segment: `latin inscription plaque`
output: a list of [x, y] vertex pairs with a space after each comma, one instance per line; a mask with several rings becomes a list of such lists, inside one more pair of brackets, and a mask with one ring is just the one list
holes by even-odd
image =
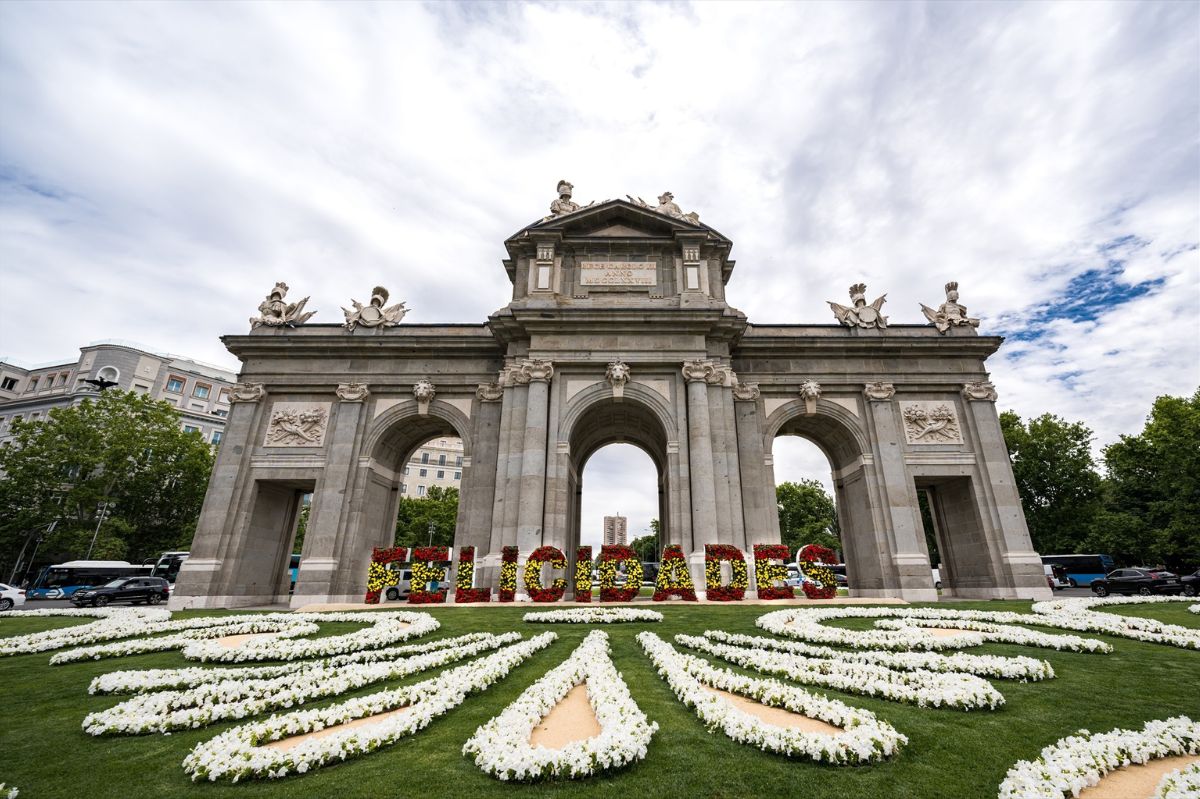
[[657, 282], [657, 262], [581, 262], [581, 286], [654, 286]]

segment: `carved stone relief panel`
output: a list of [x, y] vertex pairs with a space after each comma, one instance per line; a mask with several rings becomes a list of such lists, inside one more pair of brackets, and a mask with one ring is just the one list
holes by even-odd
[[264, 447], [322, 447], [328, 424], [330, 403], [314, 402], [277, 402], [272, 407], [270, 420], [265, 436]]
[[962, 444], [963, 440], [959, 421], [954, 403], [946, 401], [903, 401], [900, 405], [907, 442], [911, 444]]

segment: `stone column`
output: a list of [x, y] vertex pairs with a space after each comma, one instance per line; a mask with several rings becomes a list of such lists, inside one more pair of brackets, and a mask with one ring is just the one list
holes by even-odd
[[687, 386], [689, 465], [693, 543], [695, 549], [689, 557], [689, 569], [698, 590], [704, 590], [704, 545], [718, 542], [717, 517], [708, 397], [707, 379], [716, 370], [710, 360], [685, 361], [682, 370]]
[[497, 486], [498, 498], [503, 504], [501, 546], [517, 545], [517, 536], [525, 427], [527, 419], [528, 379], [517, 366], [509, 370], [508, 379], [513, 385], [511, 415], [507, 441], [502, 443], [502, 457], [506, 464], [504, 484]]
[[891, 384], [876, 383], [865, 386], [864, 395], [875, 430], [876, 450], [876, 473], [885, 501], [885, 514], [892, 531], [892, 549], [889, 563], [883, 563], [885, 570], [895, 575], [894, 585], [885, 588], [885, 593], [902, 598], [908, 601], [937, 601], [918, 503], [915, 486], [905, 466], [903, 442], [905, 438], [903, 431], [897, 424], [893, 398], [895, 389]]
[[252, 439], [259, 427], [266, 391], [261, 383], [244, 383], [233, 386], [230, 397], [231, 407], [213, 469], [192, 544], [190, 557], [183, 564], [169, 601], [170, 609], [213, 607], [221, 604], [221, 576], [224, 553], [238, 534], [235, 523], [245, 497], [253, 488], [253, 480], [239, 481], [239, 476], [249, 474], [249, 462], [255, 443]]
[[549, 406], [549, 386], [554, 370], [551, 362], [537, 359], [525, 359], [518, 364], [528, 383], [528, 396], [520, 481], [520, 503], [517, 526], [517, 544], [522, 554], [542, 545], [542, 532], [545, 497], [547, 430]]
[[759, 389], [757, 384], [738, 384], [733, 387], [733, 394], [741, 488], [742, 506], [747, 551], [751, 551], [754, 544], [779, 542], [778, 529], [773, 529], [769, 511], [771, 506], [776, 506], [772, 496], [774, 489], [773, 480], [768, 480], [758, 409]]
[[993, 519], [999, 528], [994, 535], [989, 535], [992, 550], [998, 550], [1002, 563], [994, 564], [993, 573], [1006, 575], [1009, 585], [1001, 587], [1003, 596], [1039, 600], [1050, 599], [1053, 593], [1046, 583], [1042, 562], [1031, 541], [995, 406], [997, 394], [991, 382], [965, 383], [962, 392], [967, 411], [971, 416], [982, 488], [990, 494], [994, 511]]
[[313, 496], [309, 521], [305, 536], [300, 567], [291, 600], [293, 608], [328, 600], [332, 593], [338, 562], [336, 555], [339, 531], [345, 528], [344, 515], [348, 508], [347, 498], [351, 490], [352, 473], [357, 462], [355, 441], [363, 416], [365, 403], [370, 393], [366, 383], [345, 383], [338, 385], [336, 392], [338, 399], [326, 440], [325, 465]]

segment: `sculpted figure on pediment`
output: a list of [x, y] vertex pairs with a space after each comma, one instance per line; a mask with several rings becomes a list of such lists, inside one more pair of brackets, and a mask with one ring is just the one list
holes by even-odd
[[939, 333], [945, 334], [952, 327], [958, 327], [967, 326], [975, 328], [979, 327], [980, 319], [968, 317], [966, 306], [959, 304], [958, 283], [953, 281], [945, 284], [946, 300], [936, 311], [928, 306], [921, 304], [922, 311], [926, 318], [938, 329]]
[[260, 326], [276, 327], [283, 326], [293, 327], [302, 324], [314, 315], [316, 311], [304, 312], [304, 308], [310, 297], [306, 297], [297, 303], [287, 304], [285, 298], [289, 288], [285, 282], [278, 282], [260, 305], [258, 309], [261, 316], [249, 318], [252, 330]]
[[400, 323], [407, 311], [403, 302], [389, 307], [384, 307], [390, 295], [386, 288], [378, 286], [373, 289], [369, 304], [365, 305], [352, 298], [353, 310], [342, 307], [345, 317], [344, 327], [351, 332], [358, 326], [370, 328], [395, 326]]
[[670, 217], [696, 225], [700, 225], [698, 213], [694, 212], [684, 213], [680, 207], [674, 201], [674, 196], [669, 190], [658, 196], [658, 206], [653, 206], [640, 197], [634, 197], [626, 194], [628, 200], [634, 204], [657, 212]]
[[858, 283], [850, 287], [849, 293], [853, 304], [850, 308], [831, 301], [827, 301], [840, 323], [848, 327], [852, 327], [885, 329], [887, 325], [887, 317], [882, 314], [881, 309], [886, 300], [886, 293], [868, 305], [865, 298], [866, 284]]

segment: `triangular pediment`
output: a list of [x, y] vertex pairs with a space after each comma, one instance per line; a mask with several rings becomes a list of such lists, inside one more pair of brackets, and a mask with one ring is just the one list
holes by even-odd
[[672, 238], [681, 233], [699, 233], [724, 242], [728, 241], [724, 236], [706, 225], [675, 218], [624, 200], [610, 200], [585, 207], [576, 212], [535, 222], [510, 237], [510, 242], [538, 232], [556, 232], [567, 238], [587, 237], [606, 238]]

